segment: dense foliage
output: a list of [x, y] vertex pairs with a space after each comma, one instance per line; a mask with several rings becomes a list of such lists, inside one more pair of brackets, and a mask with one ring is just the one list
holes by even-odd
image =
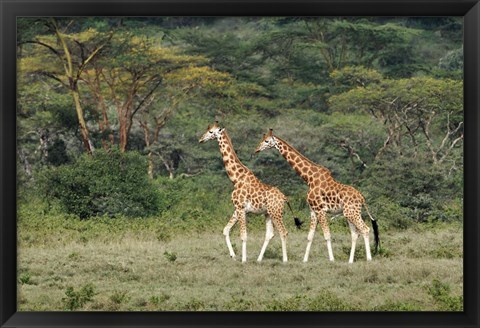
[[82, 218], [107, 215], [108, 216], [121, 215], [129, 217], [140, 217], [152, 215], [159, 210], [159, 194], [153, 183], [148, 178], [146, 171], [146, 160], [134, 152], [123, 153], [115, 150], [109, 153], [102, 151], [97, 151], [92, 156], [82, 155], [72, 164], [52, 168], [42, 171], [39, 186], [48, 199], [58, 199], [66, 212], [75, 214]]
[[[198, 145], [198, 139], [208, 124], [218, 119], [228, 130], [240, 159], [264, 181], [277, 186], [289, 196], [296, 211], [306, 211], [305, 185], [279, 154], [271, 151], [252, 156], [253, 150], [269, 127], [312, 160], [330, 169], [337, 180], [353, 185], [362, 191], [376, 216], [392, 227], [403, 228], [416, 222], [462, 220], [463, 186], [463, 55], [461, 18], [447, 17], [399, 18], [349, 17], [309, 18], [285, 17], [258, 18], [234, 17], [162, 17], [158, 18], [23, 18], [18, 20], [18, 187], [23, 202], [43, 194], [49, 201], [59, 200], [64, 211], [85, 218], [96, 216], [158, 216], [163, 220], [228, 219], [230, 186], [215, 142]], [[27, 191], [40, 189], [48, 192], [33, 195]]]

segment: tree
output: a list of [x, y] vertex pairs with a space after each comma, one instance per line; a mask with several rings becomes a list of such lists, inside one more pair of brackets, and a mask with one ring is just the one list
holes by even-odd
[[91, 60], [97, 56], [100, 51], [109, 41], [113, 34], [103, 34], [91, 29], [78, 33], [66, 33], [74, 20], [59, 20], [52, 18], [45, 21], [46, 26], [52, 34], [48, 35], [38, 35], [33, 39], [22, 42], [42, 47], [44, 51], [37, 51], [33, 50], [31, 56], [21, 57], [19, 63], [20, 71], [25, 74], [30, 73], [35, 73], [53, 79], [68, 90], [73, 100], [78, 121], [80, 132], [85, 150], [89, 153], [92, 153], [94, 148], [89, 135], [89, 131], [86, 124], [84, 110], [81, 103], [79, 87], [79, 82], [84, 71]]
[[[118, 123], [119, 147], [122, 152], [126, 151], [128, 145], [129, 135], [133, 125], [136, 114], [151, 105], [154, 98], [163, 87], [165, 74], [186, 66], [199, 64], [204, 61], [203, 57], [183, 55], [174, 47], [163, 47], [160, 40], [143, 36], [138, 36], [128, 32], [120, 32], [115, 34], [106, 50], [110, 56], [101, 56], [92, 61], [91, 68], [85, 72], [83, 79], [89, 87], [93, 96], [93, 103], [103, 111], [99, 119], [102, 133], [106, 130], [111, 130], [108, 118], [108, 110], [111, 105], [115, 110]], [[109, 141], [113, 143], [113, 136], [109, 135]]]
[[[436, 79], [428, 77], [416, 77], [414, 78], [394, 80], [386, 79], [363, 86], [358, 86], [338, 95], [333, 96], [328, 100], [332, 109], [343, 112], [361, 111], [369, 114], [385, 127], [386, 136], [382, 145], [377, 153], [377, 157], [382, 155], [385, 150], [390, 149], [400, 154], [416, 156], [420, 150], [429, 151], [433, 164], [442, 164], [461, 143], [463, 139], [463, 85], [461, 81], [446, 79]], [[343, 75], [336, 72], [336, 76]]]
[[[216, 71], [207, 66], [187, 66], [173, 71], [164, 75], [164, 83], [165, 87], [157, 94], [156, 106], [143, 106], [140, 111], [138, 121], [143, 130], [145, 143], [146, 148], [148, 152], [148, 174], [152, 179], [154, 174], [154, 154], [160, 158], [168, 172], [171, 179], [174, 177], [174, 172], [177, 167], [180, 159], [181, 153], [178, 149], [170, 149], [169, 154], [165, 154], [165, 151], [160, 151], [158, 143], [161, 129], [165, 126], [166, 122], [182, 102], [196, 98], [208, 97], [210, 103], [216, 94], [220, 93], [225, 88], [233, 82], [229, 74]], [[152, 96], [150, 102], [154, 101]]]

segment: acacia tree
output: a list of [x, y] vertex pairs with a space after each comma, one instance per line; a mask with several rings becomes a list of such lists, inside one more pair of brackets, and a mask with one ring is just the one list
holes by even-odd
[[[358, 86], [338, 95], [330, 97], [329, 102], [332, 109], [343, 112], [350, 112], [359, 110], [369, 114], [384, 126], [386, 135], [382, 145], [377, 152], [376, 157], [380, 157], [388, 149], [402, 155], [418, 156], [419, 151], [426, 151], [430, 153], [431, 160], [435, 164], [442, 164], [463, 141], [463, 85], [461, 81], [446, 79], [436, 79], [428, 77], [414, 77], [416, 78], [394, 80], [388, 79], [381, 79], [367, 85]], [[338, 71], [335, 76], [343, 76]]]
[[198, 56], [182, 55], [176, 47], [163, 47], [160, 39], [155, 39], [144, 36], [136, 36], [129, 32], [120, 32], [115, 34], [105, 51], [108, 52], [108, 56], [100, 56], [93, 60], [90, 69], [85, 72], [83, 79], [89, 87], [93, 96], [93, 101], [100, 110], [99, 120], [102, 133], [108, 131], [110, 144], [114, 142], [111, 125], [111, 121], [108, 117], [110, 108], [114, 108], [118, 129], [118, 140], [119, 148], [123, 152], [127, 149], [130, 132], [134, 122], [134, 118], [139, 111], [146, 110], [152, 103], [157, 94], [162, 92], [165, 75], [188, 65], [196, 65], [202, 63], [204, 59]]
[[93, 29], [88, 29], [78, 33], [68, 33], [69, 28], [74, 24], [74, 20], [59, 20], [52, 18], [44, 21], [44, 23], [50, 33], [43, 35], [36, 35], [33, 39], [27, 40], [23, 40], [21, 44], [30, 44], [34, 46], [19, 59], [19, 71], [23, 74], [37, 74], [54, 80], [69, 91], [73, 101], [78, 121], [81, 138], [85, 149], [88, 153], [92, 153], [94, 148], [90, 139], [89, 130], [86, 123], [84, 110], [82, 105], [79, 87], [79, 82], [88, 64], [98, 55], [101, 50], [109, 41], [112, 35], [111, 33], [100, 33]]
[[[155, 165], [154, 154], [160, 159], [168, 172], [171, 179], [174, 179], [174, 172], [177, 167], [181, 155], [179, 151], [174, 149], [168, 154], [159, 150], [159, 140], [160, 132], [167, 122], [167, 121], [179, 106], [186, 101], [196, 101], [207, 96], [210, 102], [214, 99], [217, 94], [222, 92], [225, 88], [232, 84], [232, 79], [229, 74], [213, 70], [208, 66], [188, 66], [170, 72], [164, 75], [164, 88], [154, 96], [153, 93], [150, 97], [140, 109], [137, 121], [142, 128], [148, 159], [148, 175], [153, 178]], [[149, 106], [152, 102], [156, 106]]]

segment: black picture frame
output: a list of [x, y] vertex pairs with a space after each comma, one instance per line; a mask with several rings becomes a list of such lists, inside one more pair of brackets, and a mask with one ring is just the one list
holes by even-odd
[[[1, 327], [155, 327], [198, 326], [238, 327], [247, 326], [268, 326], [377, 327], [381, 326], [422, 327], [479, 327], [479, 256], [480, 242], [479, 217], [479, 196], [480, 122], [479, 115], [480, 7], [478, 0], [317, 0], [283, 0], [277, 1], [257, 0], [193, 0], [137, 1], [133, 0], [113, 1], [82, 1], [56, 0], [20, 1], [0, 0], [1, 107], [0, 112], [0, 212], [0, 323]], [[359, 16], [464, 16], [464, 88], [465, 130], [464, 230], [464, 312], [455, 312], [326, 312], [110, 312], [17, 312], [16, 253], [16, 86], [16, 17], [21, 16], [184, 16], [328, 16], [332, 15]]]

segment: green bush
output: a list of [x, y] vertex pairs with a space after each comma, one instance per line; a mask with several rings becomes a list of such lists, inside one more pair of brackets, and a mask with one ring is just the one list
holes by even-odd
[[428, 292], [439, 306], [440, 310], [447, 311], [463, 311], [463, 296], [450, 296], [450, 286], [446, 283], [441, 282], [437, 279], [433, 279], [431, 286], [427, 286]]
[[105, 215], [112, 216], [143, 217], [157, 213], [159, 208], [159, 194], [152, 182], [148, 179], [146, 161], [142, 156], [134, 152], [121, 153], [118, 149], [108, 153], [98, 149], [93, 156], [83, 155], [74, 163], [44, 170], [39, 179], [41, 188], [50, 199], [57, 199], [67, 213], [74, 214], [82, 218]]
[[82, 287], [79, 291], [75, 291], [73, 287], [68, 287], [65, 293], [66, 297], [61, 299], [64, 304], [64, 309], [72, 311], [78, 309], [84, 306], [87, 302], [91, 302], [96, 294], [94, 288], [91, 284], [89, 284]]
[[463, 184], [454, 176], [449, 176], [444, 167], [437, 165], [429, 164], [428, 158], [391, 157], [378, 160], [365, 171], [365, 178], [361, 189], [370, 201], [372, 207], [376, 207], [382, 215], [390, 217], [393, 221], [393, 225], [399, 228], [407, 228], [411, 221], [420, 223], [436, 221], [447, 221], [462, 220], [463, 214], [462, 204]]

